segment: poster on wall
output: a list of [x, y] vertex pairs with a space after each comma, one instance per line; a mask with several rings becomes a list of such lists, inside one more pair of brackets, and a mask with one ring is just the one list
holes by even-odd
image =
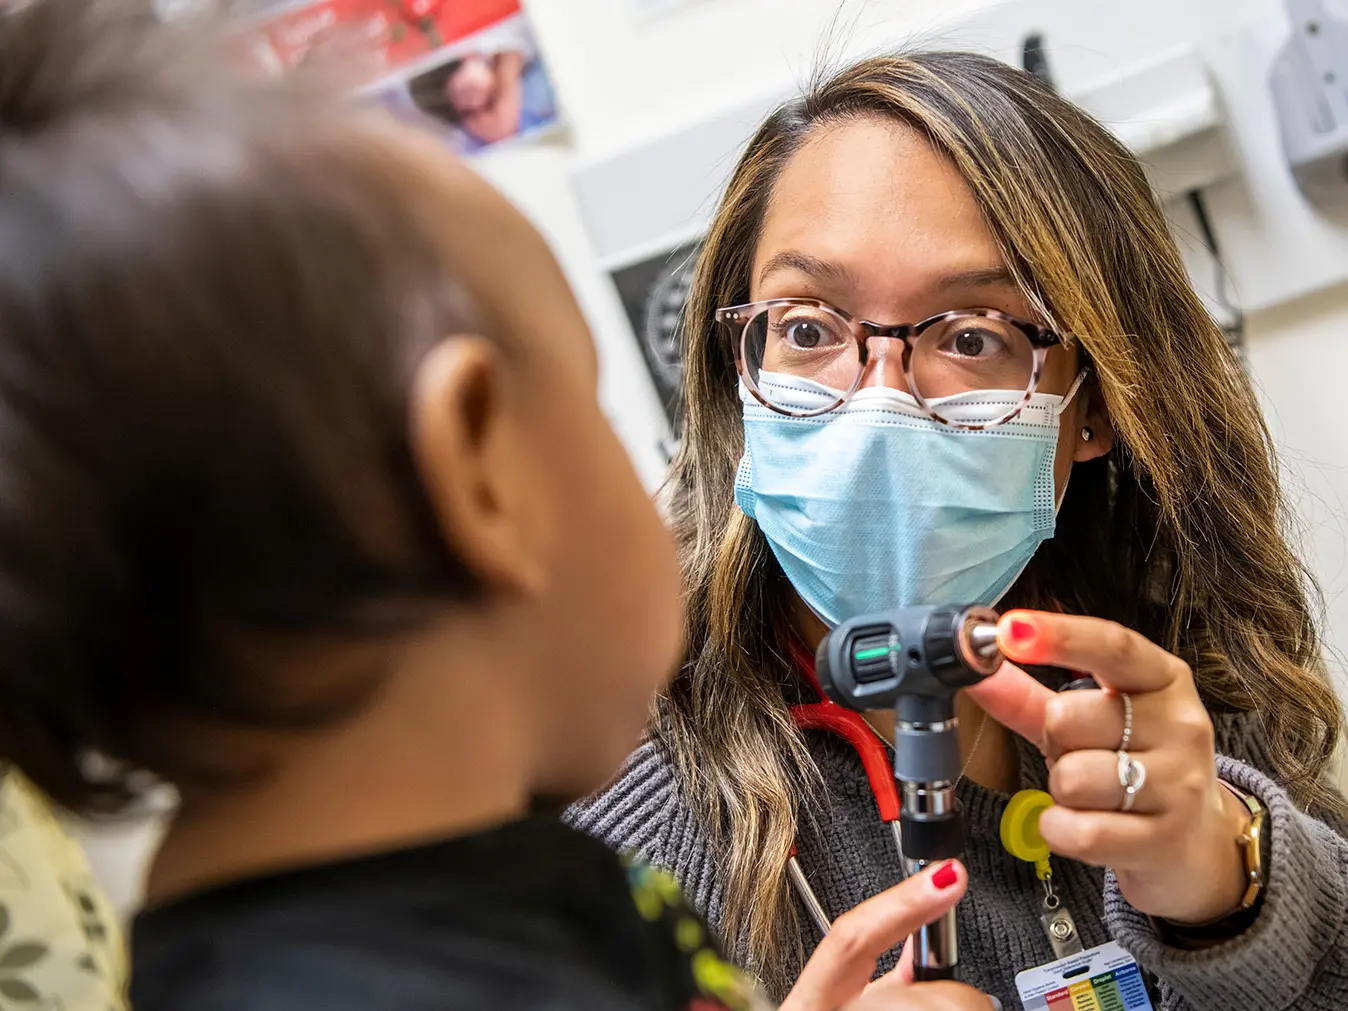
[[671, 425], [677, 425], [677, 417], [682, 390], [682, 316], [701, 242], [691, 242], [613, 271], [611, 275]]
[[263, 65], [278, 72], [300, 65], [321, 47], [344, 47], [343, 57], [352, 60], [361, 93], [402, 114], [430, 120], [459, 153], [472, 154], [506, 142], [537, 135], [558, 125], [559, 113], [553, 87], [520, 0], [318, 0], [314, 2], [257, 4], [249, 36], [251, 53]]

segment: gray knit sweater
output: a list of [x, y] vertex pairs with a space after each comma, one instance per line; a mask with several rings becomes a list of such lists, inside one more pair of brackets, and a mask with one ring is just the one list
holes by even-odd
[[[1109, 872], [1054, 856], [1054, 884], [1074, 916], [1087, 948], [1113, 938], [1134, 955], [1149, 978], [1158, 1011], [1231, 1011], [1235, 1009], [1348, 1011], [1348, 825], [1329, 825], [1300, 811], [1266, 772], [1270, 766], [1253, 719], [1221, 716], [1216, 720], [1219, 775], [1262, 800], [1270, 811], [1271, 847], [1266, 896], [1258, 921], [1239, 938], [1207, 951], [1187, 953], [1161, 943], [1146, 918], [1127, 903]], [[969, 892], [959, 908], [961, 979], [1017, 1009], [1020, 1005], [1014, 982], [1016, 972], [1054, 959], [1038, 918], [1041, 890], [1031, 866], [1008, 855], [999, 844], [999, 825], [1008, 797], [966, 781], [957, 788], [968, 819]], [[619, 779], [603, 793], [570, 809], [567, 820], [614, 846], [673, 872], [715, 930], [721, 923], [721, 883], [707, 835], [681, 797], [674, 770], [656, 747], [647, 743], [631, 756]], [[806, 737], [827, 785], [827, 798], [797, 841], [800, 864], [831, 918], [897, 882], [903, 877], [890, 832], [880, 824], [864, 771], [852, 748], [834, 736], [811, 732]], [[1039, 753], [1022, 741], [1022, 786], [1045, 789], [1048, 774]], [[818, 942], [809, 919], [800, 915], [806, 952]], [[882, 960], [881, 972], [895, 965], [897, 950]]]

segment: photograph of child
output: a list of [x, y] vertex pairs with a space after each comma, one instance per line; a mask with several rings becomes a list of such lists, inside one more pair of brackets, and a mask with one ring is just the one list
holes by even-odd
[[[241, 6], [255, 21], [249, 37], [249, 54], [259, 65], [278, 74], [320, 56], [343, 67], [362, 97], [380, 102], [400, 115], [428, 119], [442, 129], [449, 147], [466, 156], [516, 138], [533, 135], [559, 122], [558, 101], [526, 15], [517, 0], [320, 0], [297, 4], [288, 0], [252, 0]], [[158, 0], [179, 5], [196, 0]]]
[[415, 108], [449, 127], [451, 145], [461, 153], [470, 154], [507, 140], [531, 134], [557, 123], [558, 109], [553, 89], [525, 18], [521, 14], [447, 49], [448, 60], [409, 79], [406, 92]]

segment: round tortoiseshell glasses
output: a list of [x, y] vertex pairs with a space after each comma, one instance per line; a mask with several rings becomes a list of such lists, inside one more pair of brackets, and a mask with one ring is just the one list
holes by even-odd
[[[883, 355], [889, 342], [902, 342], [902, 371], [908, 391], [927, 414], [939, 422], [956, 427], [984, 428], [1010, 421], [1019, 414], [1037, 388], [1049, 348], [1063, 341], [1055, 331], [991, 309], [962, 309], [936, 315], [915, 324], [886, 325], [855, 319], [841, 310], [815, 299], [783, 298], [717, 309], [714, 317], [737, 337], [736, 360], [740, 375], [755, 398], [775, 412], [796, 417], [818, 416], [840, 408], [861, 387], [871, 361]], [[952, 395], [995, 390], [1009, 395], [1006, 415], [973, 426], [944, 418], [933, 402]], [[837, 394], [837, 399], [826, 406], [803, 409], [788, 402], [773, 383], [759, 383], [764, 373], [806, 379]]]

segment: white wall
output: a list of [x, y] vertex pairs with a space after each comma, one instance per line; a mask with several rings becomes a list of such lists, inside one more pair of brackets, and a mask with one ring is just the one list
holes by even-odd
[[1249, 353], [1250, 368], [1281, 456], [1286, 491], [1298, 521], [1294, 536], [1324, 591], [1325, 633], [1342, 694], [1348, 694], [1348, 675], [1343, 662], [1348, 652], [1348, 387], [1348, 286], [1340, 286], [1251, 317]]
[[990, 0], [702, 0], [655, 20], [632, 17], [632, 0], [524, 0], [572, 120], [576, 150], [591, 157], [721, 111], [756, 94], [779, 91], [783, 86], [803, 80], [831, 38], [850, 48], [903, 33], [919, 33], [960, 12], [990, 5]]
[[[1345, 284], [1250, 318], [1250, 367], [1280, 453], [1287, 495], [1296, 516], [1295, 540], [1318, 581], [1323, 594], [1325, 650], [1341, 696], [1348, 700], [1348, 402], [1343, 381], [1348, 375], [1348, 288]], [[1338, 781], [1348, 790], [1348, 749], [1339, 748]]]

